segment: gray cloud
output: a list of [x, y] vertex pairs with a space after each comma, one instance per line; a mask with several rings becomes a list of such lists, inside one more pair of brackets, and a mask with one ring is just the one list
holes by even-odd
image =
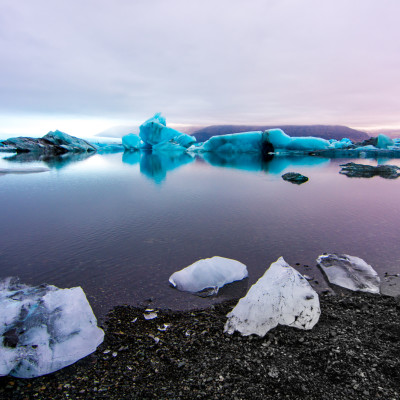
[[200, 124], [220, 122], [247, 123], [336, 123], [358, 126], [377, 125], [400, 125], [400, 26], [397, 21], [400, 14], [400, 2], [396, 0], [251, 0], [180, 1], [176, 0], [116, 0], [112, 2], [100, 0], [61, 0], [50, 2], [46, 0], [2, 0], [0, 4], [0, 49], [2, 56], [0, 67], [0, 113], [76, 115], [143, 120], [160, 109], [173, 122]]

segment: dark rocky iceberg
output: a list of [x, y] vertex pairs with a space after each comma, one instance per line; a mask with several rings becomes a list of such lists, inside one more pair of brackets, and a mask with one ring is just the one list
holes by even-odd
[[50, 132], [41, 138], [20, 137], [12, 138], [2, 141], [0, 141], [0, 151], [4, 151], [21, 153], [25, 153], [29, 152], [41, 154], [58, 156], [69, 152], [76, 153], [87, 153], [96, 152], [96, 148], [84, 140], [67, 134], [57, 130], [53, 132]]

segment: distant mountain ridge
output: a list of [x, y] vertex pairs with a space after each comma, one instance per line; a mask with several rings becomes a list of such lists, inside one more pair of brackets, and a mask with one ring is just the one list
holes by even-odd
[[254, 131], [264, 131], [269, 129], [278, 128], [282, 129], [287, 134], [294, 137], [305, 136], [311, 136], [320, 137], [326, 139], [334, 139], [339, 140], [343, 138], [348, 138], [355, 142], [362, 141], [368, 139], [370, 136], [365, 132], [353, 129], [345, 126], [335, 125], [261, 125], [256, 126], [252, 125], [213, 125], [197, 130], [191, 134], [196, 137], [198, 142], [202, 142], [208, 140], [210, 137], [227, 134]]

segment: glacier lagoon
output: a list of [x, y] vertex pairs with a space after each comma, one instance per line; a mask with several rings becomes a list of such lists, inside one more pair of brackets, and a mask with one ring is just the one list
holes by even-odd
[[[259, 279], [271, 263], [281, 256], [293, 267], [313, 278], [310, 282], [320, 290], [328, 286], [316, 265], [316, 258], [324, 252], [351, 254], [362, 258], [381, 275], [399, 273], [400, 251], [397, 240], [400, 212], [398, 205], [399, 180], [351, 178], [339, 174], [341, 164], [352, 161], [376, 165], [376, 160], [333, 159], [314, 157], [275, 157], [268, 161], [252, 154], [229, 155], [210, 153], [201, 155], [153, 153], [142, 151], [110, 154], [72, 155], [65, 157], [40, 157], [27, 154], [16, 155], [1, 153], [0, 170], [46, 168], [51, 170], [29, 174], [0, 174], [0, 203], [2, 212], [0, 254], [0, 277], [16, 276], [26, 284], [37, 285], [44, 282], [60, 287], [82, 286], [98, 318], [102, 317], [112, 307], [119, 304], [142, 304], [151, 298], [153, 307], [184, 309], [206, 306], [227, 298], [243, 297], [249, 287]], [[173, 289], [167, 281], [170, 275], [200, 259], [215, 256], [231, 258], [248, 265], [249, 278], [221, 289], [216, 297], [202, 298]], [[299, 186], [283, 181], [281, 175], [292, 170], [309, 176], [309, 182]], [[400, 160], [390, 160], [389, 164], [400, 165]]]

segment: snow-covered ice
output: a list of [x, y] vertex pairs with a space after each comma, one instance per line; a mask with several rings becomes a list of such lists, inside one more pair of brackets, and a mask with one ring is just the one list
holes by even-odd
[[358, 291], [374, 293], [379, 293], [380, 289], [380, 278], [374, 269], [362, 259], [357, 257], [344, 254], [326, 254], [318, 257], [317, 262], [320, 267], [325, 273], [330, 283], [355, 291]]
[[180, 290], [194, 293], [199, 292], [205, 289], [211, 288], [215, 289], [214, 294], [220, 288], [226, 284], [246, 278], [248, 275], [247, 266], [238, 261], [222, 257], [214, 256], [215, 257], [200, 260], [181, 270], [174, 273], [170, 276], [169, 281], [173, 286]]
[[231, 334], [238, 330], [244, 336], [254, 334], [263, 336], [270, 330], [279, 324], [304, 329], [311, 329], [318, 322], [320, 314], [320, 307], [318, 295], [302, 275], [286, 263], [284, 259], [281, 257], [270, 266], [261, 278], [250, 288], [246, 296], [240, 300], [234, 309], [227, 315], [228, 319], [225, 325], [224, 331]]
[[23, 378], [30, 378], [50, 373], [69, 365], [95, 351], [97, 347], [103, 341], [104, 333], [97, 325], [96, 319], [83, 291], [79, 286], [69, 289], [60, 289], [54, 286], [45, 284], [35, 287], [20, 284], [10, 278], [0, 281], [0, 376], [7, 375]]

